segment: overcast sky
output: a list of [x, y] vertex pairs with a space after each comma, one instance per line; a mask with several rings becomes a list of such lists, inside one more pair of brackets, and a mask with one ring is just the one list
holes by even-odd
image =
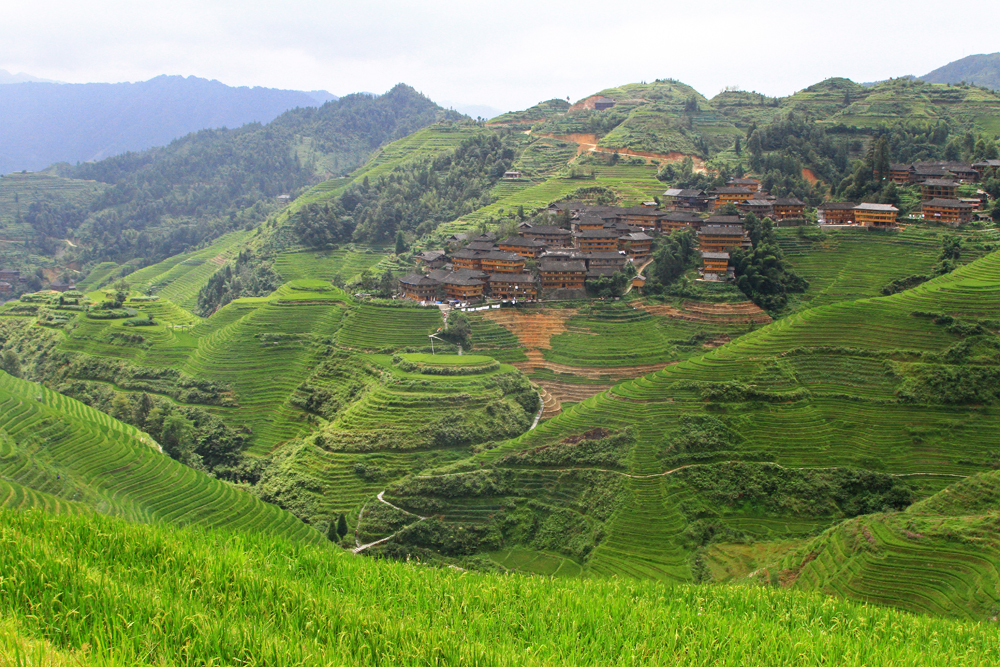
[[139, 81], [161, 74], [195, 75], [229, 84], [307, 90], [324, 89], [339, 96], [358, 91], [383, 92], [399, 82], [410, 84], [436, 101], [457, 106], [483, 105], [502, 110], [520, 109], [552, 97], [579, 99], [609, 86], [660, 78], [678, 78], [710, 98], [728, 85], [783, 96], [828, 77], [844, 76], [860, 82], [911, 74], [919, 75], [967, 55], [1000, 51], [1000, 1], [970, 0], [952, 5], [924, 0], [843, 0], [820, 3], [805, 1], [625, 0], [594, 2], [403, 0], [350, 1], [174, 0], [147, 4], [133, 0], [36, 0], [6, 3], [0, 15], [0, 69], [73, 83]]

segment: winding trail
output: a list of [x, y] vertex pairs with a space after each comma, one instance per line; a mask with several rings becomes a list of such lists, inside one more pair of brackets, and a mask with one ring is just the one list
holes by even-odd
[[[412, 516], [417, 517], [418, 520], [406, 526], [392, 534], [386, 537], [373, 542], [362, 545], [358, 543], [356, 548], [352, 549], [352, 553], [358, 554], [370, 548], [387, 542], [413, 526], [427, 519], [429, 517], [424, 517], [400, 508], [385, 500], [383, 496], [386, 490], [382, 490], [376, 497], [378, 501], [396, 510]], [[364, 510], [364, 506], [359, 514], [358, 524], [360, 525]]]

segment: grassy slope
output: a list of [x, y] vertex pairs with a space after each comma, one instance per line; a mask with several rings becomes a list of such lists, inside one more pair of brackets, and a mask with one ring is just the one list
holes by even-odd
[[973, 619], [996, 617], [1000, 610], [1000, 545], [996, 529], [1000, 491], [1000, 474], [992, 472], [968, 478], [913, 506], [901, 513], [865, 516], [840, 524], [805, 544], [780, 561], [771, 571], [786, 586], [802, 590], [817, 590], [850, 598], [890, 605], [916, 612]]
[[374, 664], [608, 665], [673, 663], [727, 665], [990, 665], [1000, 656], [1000, 642], [993, 626], [915, 617], [890, 610], [869, 608], [818, 596], [759, 588], [667, 588], [654, 582], [588, 581], [462, 573], [354, 558], [323, 548], [258, 536], [175, 530], [165, 526], [136, 526], [101, 517], [77, 518], [0, 511], [0, 570], [12, 574], [0, 580], [5, 619], [0, 628], [0, 661], [16, 659], [15, 647], [29, 646], [39, 658], [61, 664], [145, 665], [182, 660], [199, 664]]
[[157, 450], [149, 436], [65, 396], [0, 372], [0, 473], [3, 479], [0, 497], [4, 506], [22, 507], [33, 506], [56, 512], [84, 507], [136, 521], [263, 531], [308, 541], [318, 539], [318, 534], [290, 515], [231, 486], [179, 464]]
[[[682, 415], [716, 416], [746, 439], [738, 448], [745, 455], [761, 454], [791, 468], [840, 466], [876, 469], [896, 474], [922, 474], [909, 480], [918, 496], [931, 494], [954, 481], [954, 476], [973, 474], [990, 465], [989, 452], [1000, 449], [995, 411], [989, 408], [898, 402], [893, 393], [922, 366], [911, 361], [936, 362], [937, 356], [962, 339], [943, 326], [910, 314], [915, 311], [939, 311], [966, 318], [996, 318], [1000, 313], [1000, 255], [992, 254], [951, 274], [894, 297], [870, 299], [812, 309], [763, 328], [702, 357], [685, 361], [587, 400], [522, 437], [477, 456], [485, 464], [504, 454], [550, 445], [599, 425], [608, 429], [634, 428], [638, 439], [628, 461], [630, 499], [611, 522], [608, 536], [584, 565], [589, 572], [685, 579], [690, 576], [683, 534], [688, 522], [684, 509], [691, 499], [679, 492], [669, 476], [650, 477], [683, 463], [662, 458]], [[767, 540], [779, 533], [806, 534], [823, 525], [807, 513], [770, 518], [736, 504], [716, 518], [723, 524]], [[771, 393], [759, 397], [738, 393], [706, 401], [697, 382], [725, 383], [735, 380]]]

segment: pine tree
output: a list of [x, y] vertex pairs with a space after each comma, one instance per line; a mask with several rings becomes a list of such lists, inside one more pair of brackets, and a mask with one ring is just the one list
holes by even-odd
[[337, 523], [337, 532], [338, 536], [342, 539], [347, 535], [348, 531], [348, 526], [345, 514], [341, 513], [338, 518]]

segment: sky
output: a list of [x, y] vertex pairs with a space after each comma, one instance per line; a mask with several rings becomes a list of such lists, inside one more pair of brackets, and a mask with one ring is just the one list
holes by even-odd
[[141, 81], [162, 74], [204, 77], [230, 85], [328, 91], [338, 96], [361, 91], [380, 93], [403, 81], [439, 103], [461, 109], [517, 110], [554, 97], [580, 99], [614, 85], [665, 78], [679, 79], [710, 98], [728, 86], [777, 96], [786, 95], [829, 77], [842, 76], [862, 83], [910, 74], [920, 75], [967, 55], [1000, 51], [1000, 4], [994, 0], [967, 0], [953, 9], [927, 0], [841, 0], [837, 2], [696, 0], [687, 2], [635, 0], [558, 2], [515, 0], [480, 2], [441, 0], [283, 0], [177, 0], [148, 4], [131, 0], [37, 0], [6, 4], [0, 15], [0, 69], [71, 83]]

